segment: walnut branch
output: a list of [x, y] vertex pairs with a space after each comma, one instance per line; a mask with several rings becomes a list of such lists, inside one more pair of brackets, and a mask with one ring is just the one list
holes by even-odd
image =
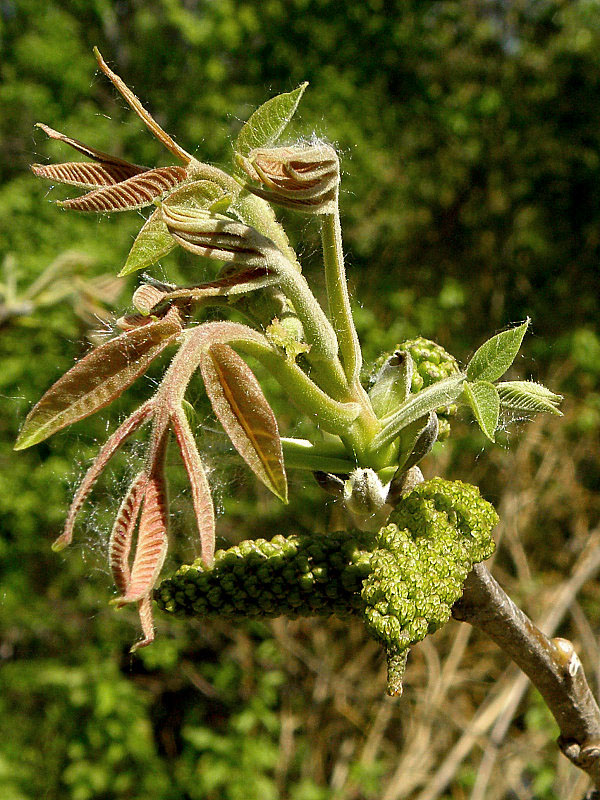
[[562, 731], [557, 742], [561, 750], [576, 766], [588, 773], [596, 788], [600, 788], [600, 710], [586, 680], [581, 663], [570, 642], [561, 638], [550, 639], [536, 627], [505, 593], [483, 564], [477, 564], [466, 579], [463, 597], [453, 606], [453, 616], [482, 630], [496, 642], [526, 674], [542, 695]]

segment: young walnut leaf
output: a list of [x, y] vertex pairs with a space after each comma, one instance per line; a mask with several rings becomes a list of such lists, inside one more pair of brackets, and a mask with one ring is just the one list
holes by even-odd
[[51, 387], [29, 413], [15, 445], [16, 450], [24, 449], [45, 439], [61, 429], [90, 415], [112, 402], [147, 369], [149, 365], [182, 331], [178, 312], [173, 308], [165, 317], [147, 325], [129, 330], [95, 349], [76, 364]]
[[294, 115], [308, 82], [304, 82], [293, 91], [273, 97], [258, 108], [244, 125], [239, 133], [234, 147], [235, 153], [246, 158], [252, 149], [271, 146], [275, 143]]
[[74, 524], [77, 516], [96, 481], [112, 457], [127, 439], [131, 435], [140, 427], [149, 420], [154, 410], [153, 400], [149, 400], [133, 412], [119, 427], [111, 436], [103, 446], [90, 467], [76, 492], [69, 509], [63, 532], [55, 541], [52, 546], [53, 550], [60, 551], [70, 544], [72, 540]]
[[463, 391], [465, 398], [472, 410], [481, 429], [488, 439], [495, 442], [495, 432], [498, 425], [500, 406], [500, 401], [498, 391], [494, 385], [488, 381], [479, 380], [474, 382], [465, 382]]
[[36, 176], [48, 179], [52, 181], [84, 188], [112, 186], [145, 171], [141, 168], [130, 169], [121, 165], [80, 162], [67, 162], [68, 163], [42, 165], [38, 164], [31, 165], [31, 169]]
[[214, 561], [215, 539], [215, 517], [210, 488], [197, 446], [185, 412], [182, 408], [172, 416], [171, 422], [192, 490], [192, 498], [201, 545], [202, 559], [207, 566], [211, 566]]
[[512, 364], [519, 350], [530, 321], [528, 318], [523, 324], [502, 332], [486, 341], [474, 354], [467, 366], [466, 373], [469, 381], [482, 381], [493, 382], [500, 378]]
[[167, 552], [168, 518], [168, 505], [165, 479], [161, 468], [152, 473], [147, 480], [140, 517], [136, 551], [130, 577], [125, 593], [114, 601], [118, 606], [140, 600], [149, 595], [162, 568]]
[[94, 53], [100, 68], [113, 84], [133, 110], [158, 140], [174, 155], [188, 165], [192, 160], [192, 156], [177, 144], [158, 124], [150, 114], [143, 106], [137, 97], [126, 85], [123, 80], [110, 69], [104, 60], [97, 47], [94, 47]]
[[500, 403], [504, 408], [529, 413], [545, 412], [561, 416], [562, 414], [557, 407], [563, 398], [559, 395], [552, 392], [542, 385], [531, 381], [512, 381], [508, 382], [502, 382], [496, 385], [500, 398]]
[[152, 643], [155, 637], [154, 632], [154, 624], [152, 606], [152, 596], [149, 594], [141, 599], [138, 604], [139, 614], [142, 629], [143, 637], [140, 641], [136, 642], [130, 649], [130, 653], [135, 653], [137, 649], [144, 647]]
[[276, 280], [276, 276], [269, 273], [268, 268], [264, 265], [252, 267], [229, 272], [221, 278], [202, 284], [179, 289], [162, 291], [153, 285], [143, 284], [134, 292], [133, 299], [134, 306], [141, 314], [149, 314], [159, 305], [166, 302], [172, 302], [180, 300], [200, 303], [212, 297], [223, 297], [246, 293], [265, 287]]
[[96, 189], [80, 197], [57, 202], [63, 207], [73, 210], [98, 213], [126, 211], [138, 209], [151, 204], [154, 200], [181, 183], [186, 179], [187, 174], [184, 168], [176, 166], [170, 166], [148, 170], [125, 180], [117, 184]]
[[276, 419], [255, 376], [240, 356], [228, 345], [214, 344], [202, 355], [200, 367], [207, 393], [215, 413], [236, 449], [259, 479], [283, 502], [287, 502], [287, 482], [280, 439]]
[[[48, 137], [63, 142], [84, 155], [105, 166], [119, 167], [123, 172], [125, 177], [130, 177], [145, 171], [149, 168], [132, 164], [127, 161], [84, 144], [78, 140], [74, 139], [63, 134], [42, 123], [36, 123], [36, 127], [38, 127], [46, 133]], [[43, 165], [32, 165], [38, 167]]]
[[129, 562], [133, 533], [137, 521], [147, 482], [147, 476], [145, 472], [141, 472], [135, 478], [122, 501], [114, 523], [109, 542], [109, 564], [115, 585], [120, 594], [125, 594], [131, 577]]
[[[135, 240], [124, 266], [118, 276], [124, 276], [148, 267], [153, 264], [173, 249], [177, 243], [170, 234], [160, 209], [156, 209], [143, 226]], [[163, 202], [167, 205], [171, 204], [191, 208], [211, 208], [217, 202], [228, 196], [223, 188], [212, 181], [206, 180], [200, 180], [186, 184], [175, 189]]]

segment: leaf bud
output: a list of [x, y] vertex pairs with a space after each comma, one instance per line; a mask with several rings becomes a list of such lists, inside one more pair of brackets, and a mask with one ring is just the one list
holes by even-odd
[[247, 184], [247, 189], [267, 201], [309, 214], [326, 214], [333, 213], [337, 205], [338, 188], [340, 179], [338, 155], [329, 144], [319, 142], [314, 144], [299, 144], [287, 147], [259, 148], [250, 151], [247, 157], [239, 157], [240, 165], [255, 184]]

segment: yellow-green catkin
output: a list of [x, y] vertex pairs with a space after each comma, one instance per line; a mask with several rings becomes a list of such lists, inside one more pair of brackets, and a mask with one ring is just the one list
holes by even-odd
[[436, 478], [418, 486], [394, 510], [387, 525], [374, 534], [355, 531], [326, 534], [302, 534], [247, 541], [216, 554], [214, 566], [208, 568], [200, 561], [181, 567], [175, 575], [161, 583], [154, 594], [159, 607], [177, 616], [220, 616], [228, 618], [247, 617], [355, 615], [363, 618], [370, 634], [384, 645], [388, 659], [389, 693], [398, 695], [408, 648], [448, 621], [453, 603], [461, 597], [464, 580], [474, 564], [489, 557], [495, 548], [491, 533], [498, 519], [493, 507], [481, 498], [478, 488], [458, 481], [451, 482]]

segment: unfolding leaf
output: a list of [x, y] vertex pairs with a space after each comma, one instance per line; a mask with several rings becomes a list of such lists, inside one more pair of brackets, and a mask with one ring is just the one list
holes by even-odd
[[465, 382], [464, 387], [464, 395], [474, 414], [480, 427], [484, 433], [491, 441], [495, 441], [495, 432], [498, 425], [500, 402], [498, 391], [492, 383], [485, 381], [476, 381], [474, 382]]
[[176, 243], [169, 233], [168, 229], [162, 217], [160, 209], [156, 209], [146, 221], [137, 236], [128, 255], [125, 265], [119, 273], [119, 278], [152, 265], [176, 247]]
[[113, 401], [138, 377], [145, 372], [151, 362], [182, 330], [177, 310], [172, 310], [165, 317], [147, 325], [127, 331], [93, 350], [57, 381], [45, 394], [28, 415], [15, 446], [17, 450], [24, 449], [43, 440], [62, 428], [86, 417]]
[[136, 476], [121, 503], [111, 533], [109, 544], [109, 564], [113, 578], [118, 591], [123, 595], [126, 591], [131, 577], [131, 573], [129, 565], [129, 558], [133, 534], [138, 517], [147, 482], [147, 476], [145, 472], [141, 472]]
[[162, 568], [166, 556], [168, 543], [168, 512], [165, 480], [162, 468], [150, 474], [146, 485], [140, 517], [137, 545], [129, 583], [125, 593], [114, 602], [119, 605], [137, 601], [149, 595]]
[[452, 403], [460, 394], [465, 381], [465, 376], [460, 373], [438, 381], [414, 395], [410, 395], [408, 399], [398, 407], [396, 411], [384, 420], [385, 424], [383, 428], [373, 439], [371, 445], [374, 450], [378, 449], [388, 444], [396, 438], [402, 429], [440, 407]]
[[131, 175], [139, 173], [147, 170], [147, 168], [132, 164], [129, 162], [86, 145], [78, 140], [74, 139], [63, 134], [42, 123], [37, 123], [36, 126], [42, 130], [51, 138], [63, 142], [84, 155], [91, 158], [100, 163], [106, 165], [121, 166], [124, 170], [128, 169], [131, 170]]
[[[153, 264], [173, 249], [177, 244], [170, 234], [160, 209], [156, 209], [143, 226], [135, 240], [124, 266], [119, 275], [124, 276], [148, 267]], [[214, 204], [227, 197], [223, 188], [215, 182], [207, 180], [200, 180], [185, 184], [177, 188], [164, 199], [164, 204], [181, 206], [187, 208], [212, 208]]]
[[200, 366], [207, 393], [216, 415], [236, 449], [259, 479], [283, 502], [287, 502], [287, 484], [281, 444], [276, 419], [253, 373], [240, 356], [228, 345], [213, 344], [202, 356]]
[[381, 419], [391, 414], [403, 403], [407, 400], [410, 393], [411, 382], [414, 369], [414, 363], [410, 353], [398, 350], [385, 361], [375, 376], [373, 384], [368, 392], [375, 414]]
[[291, 92], [282, 94], [272, 98], [259, 107], [241, 129], [235, 144], [235, 152], [241, 156], [245, 157], [255, 148], [267, 147], [275, 143], [293, 116], [308, 83], [306, 82]]
[[194, 436], [190, 427], [185, 411], [182, 409], [173, 415], [172, 424], [181, 455], [188, 475], [192, 491], [192, 498], [201, 545], [202, 559], [207, 566], [211, 566], [214, 560], [215, 538], [215, 517], [210, 488]]
[[153, 169], [143, 172], [117, 184], [94, 190], [80, 197], [58, 202], [59, 205], [72, 210], [101, 213], [134, 210], [150, 204], [156, 199], [186, 179], [186, 171], [181, 167], [171, 166]]
[[487, 381], [492, 382], [501, 377], [512, 364], [519, 350], [530, 321], [528, 318], [523, 324], [514, 328], [501, 332], [484, 343], [475, 353], [467, 366], [466, 373], [469, 381]]
[[199, 303], [211, 297], [223, 297], [247, 293], [264, 287], [276, 280], [276, 275], [270, 275], [265, 264], [240, 270], [235, 270], [213, 281], [198, 285], [169, 291], [161, 291], [157, 287], [147, 284], [142, 284], [135, 292], [133, 298], [133, 305], [143, 314], [150, 314], [160, 304], [179, 300]]
[[542, 385], [531, 381], [513, 381], [511, 382], [502, 382], [496, 385], [500, 398], [501, 405], [505, 408], [531, 413], [543, 412], [562, 415], [556, 406], [562, 401], [562, 396], [552, 392]]
[[154, 632], [154, 624], [152, 606], [152, 596], [149, 594], [139, 601], [138, 607], [143, 637], [140, 641], [136, 642], [130, 649], [131, 654], [135, 652], [140, 648], [147, 646], [153, 642], [155, 637]]
[[56, 182], [86, 188], [114, 185], [143, 172], [143, 169], [131, 165], [90, 163], [86, 162], [67, 162], [67, 163], [43, 165], [34, 163], [31, 168], [35, 175]]
[[109, 68], [101, 55], [99, 50], [95, 46], [94, 53], [101, 69], [117, 89], [136, 114], [141, 118], [156, 138], [172, 153], [186, 164], [192, 160], [192, 156], [177, 144], [158, 124], [146, 109], [142, 105], [138, 98], [126, 85], [121, 78]]
[[103, 446], [79, 486], [69, 509], [63, 532], [54, 542], [51, 549], [58, 551], [69, 545], [72, 540], [74, 522], [82, 506], [98, 478], [115, 452], [119, 449], [129, 436], [143, 424], [148, 421], [154, 410], [153, 400], [149, 400], [133, 412], [119, 427], [111, 436]]

